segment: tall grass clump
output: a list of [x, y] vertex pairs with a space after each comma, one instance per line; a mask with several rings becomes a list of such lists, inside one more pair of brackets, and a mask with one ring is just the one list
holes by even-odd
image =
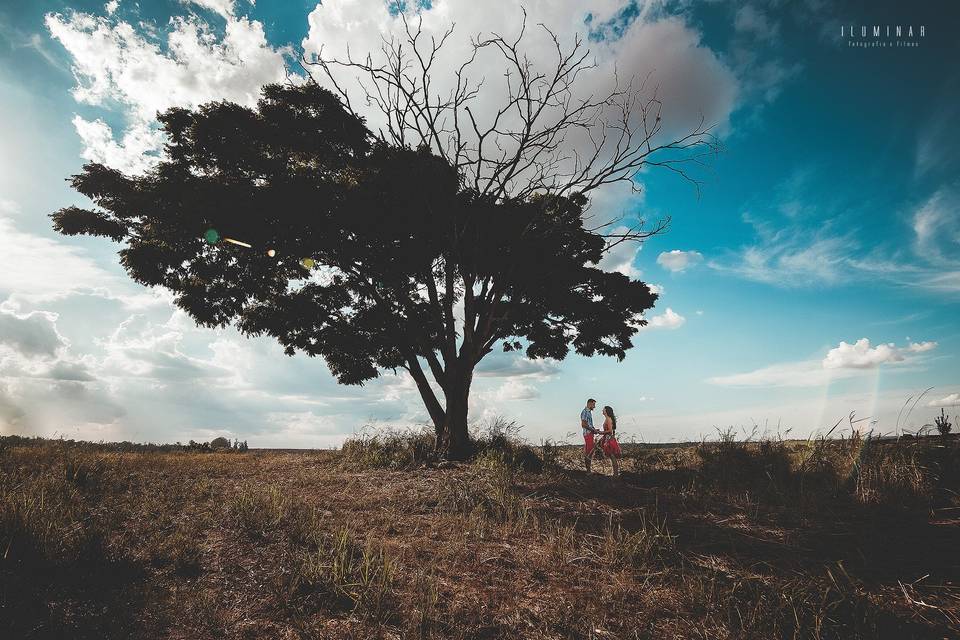
[[540, 457], [544, 468], [554, 470], [561, 468], [562, 453], [562, 449], [557, 442], [546, 438], [542, 443], [540, 449]]
[[439, 487], [437, 509], [442, 512], [458, 513], [518, 529], [522, 528], [529, 520], [530, 513], [522, 497], [513, 488], [515, 469], [504, 464], [489, 463], [482, 471], [462, 476], [449, 475], [442, 479]]
[[481, 424], [479, 428], [474, 431], [473, 440], [476, 452], [474, 458], [476, 463], [481, 466], [505, 466], [531, 472], [539, 472], [543, 469], [544, 461], [527, 443], [523, 442], [519, 436], [520, 426], [514, 421], [509, 421], [500, 415]]
[[835, 563], [817, 574], [800, 574], [785, 581], [775, 583], [758, 576], [736, 576], [722, 572], [683, 571], [681, 575], [683, 589], [693, 606], [693, 613], [720, 631], [702, 637], [727, 637], [762, 640], [773, 638], [811, 638], [819, 640], [938, 637], [910, 621], [897, 617], [871, 599], [862, 583], [848, 574], [841, 563]]
[[914, 442], [882, 443], [868, 437], [864, 439], [862, 447], [852, 466], [850, 484], [857, 501], [866, 504], [886, 504], [910, 507], [920, 506], [927, 502], [936, 480], [923, 455], [928, 448]]
[[58, 442], [56, 448], [49, 440], [44, 447], [21, 448], [16, 441], [7, 439], [0, 467], [0, 563], [9, 566], [23, 564], [29, 566], [34, 564], [57, 565], [102, 556], [100, 523], [94, 508], [106, 489], [108, 466], [105, 458], [68, 449]]
[[663, 562], [674, 556], [676, 552], [675, 536], [671, 535], [664, 518], [660, 518], [655, 509], [648, 513], [646, 510], [640, 512], [640, 522], [635, 528], [629, 529], [614, 521], [612, 515], [608, 520], [604, 529], [602, 539], [602, 548], [605, 559], [610, 565], [637, 569], [645, 568], [653, 561]]
[[726, 492], [747, 492], [765, 497], [782, 499], [790, 488], [792, 467], [790, 452], [782, 438], [765, 438], [753, 442], [755, 431], [742, 440], [737, 439], [735, 431], [732, 427], [725, 430], [718, 430], [719, 439], [714, 442], [703, 441], [695, 449], [700, 460], [698, 474], [703, 488]]
[[289, 507], [289, 501], [280, 486], [274, 484], [261, 487], [246, 484], [241, 486], [228, 502], [228, 509], [241, 529], [250, 534], [259, 537], [265, 537], [269, 531], [278, 528], [286, 515]]
[[0, 557], [4, 564], [34, 563], [55, 564], [74, 561], [87, 553], [95, 545], [95, 535], [88, 524], [88, 510], [83, 496], [78, 489], [59, 476], [34, 476], [26, 478], [11, 486], [5, 482], [0, 490]]
[[318, 592], [325, 597], [325, 601], [334, 607], [377, 617], [383, 614], [395, 580], [396, 568], [394, 560], [384, 549], [371, 541], [361, 542], [344, 526], [333, 533], [319, 538], [315, 549], [306, 552], [302, 555], [298, 574], [302, 589]]
[[435, 458], [435, 437], [428, 429], [417, 429], [390, 430], [373, 434], [369, 429], [364, 430], [345, 441], [340, 451], [343, 464], [352, 468], [369, 469], [389, 469], [398, 470], [418, 468], [423, 466]]

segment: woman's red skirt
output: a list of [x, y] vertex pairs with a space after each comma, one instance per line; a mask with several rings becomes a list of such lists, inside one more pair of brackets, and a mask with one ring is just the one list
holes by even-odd
[[609, 437], [604, 439], [603, 446], [603, 451], [606, 456], [617, 457], [621, 456], [621, 448], [615, 437]]

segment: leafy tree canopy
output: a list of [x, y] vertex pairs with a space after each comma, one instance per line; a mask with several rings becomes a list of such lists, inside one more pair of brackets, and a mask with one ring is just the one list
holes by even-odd
[[[176, 304], [203, 326], [235, 325], [247, 335], [272, 335], [291, 355], [297, 351], [324, 358], [336, 379], [343, 384], [362, 384], [385, 370], [405, 369], [414, 376], [440, 437], [462, 411], [465, 438], [466, 402], [474, 365], [499, 344], [506, 350], [524, 349], [528, 357], [564, 359], [571, 349], [587, 357], [598, 354], [624, 358], [643, 313], [657, 298], [644, 283], [596, 267], [609, 241], [583, 224], [585, 195], [537, 193], [520, 198], [494, 197], [469, 187], [458, 169], [426, 148], [410, 148], [380, 140], [330, 92], [313, 83], [265, 86], [256, 109], [218, 101], [193, 110], [174, 108], [158, 116], [168, 140], [161, 163], [144, 175], [132, 176], [95, 163], [71, 178], [73, 187], [93, 201], [95, 208], [68, 207], [52, 214], [55, 229], [63, 233], [105, 236], [123, 244], [119, 261], [135, 281], [172, 290]], [[442, 407], [425, 375], [428, 369], [447, 400]], [[212, 227], [221, 240], [211, 245], [203, 236]], [[223, 237], [250, 244], [250, 248], [223, 241]], [[313, 260], [312, 269], [303, 267], [305, 257]]]

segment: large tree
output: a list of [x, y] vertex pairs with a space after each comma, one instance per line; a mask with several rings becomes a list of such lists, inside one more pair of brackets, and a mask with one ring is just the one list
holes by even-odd
[[[89, 164], [70, 180], [96, 207], [67, 207], [51, 215], [59, 232], [105, 236], [123, 244], [119, 261], [135, 281], [172, 290], [176, 304], [203, 326], [235, 325], [242, 333], [275, 337], [291, 355], [298, 351], [323, 357], [340, 384], [362, 384], [386, 370], [406, 370], [415, 382], [437, 433], [437, 447], [455, 459], [469, 454], [467, 422], [470, 389], [476, 365], [494, 349], [524, 350], [528, 357], [563, 359], [571, 349], [585, 356], [599, 354], [624, 358], [634, 334], [657, 297], [645, 283], [597, 267], [605, 252], [621, 242], [640, 241], [666, 228], [664, 220], [650, 228], [585, 224], [586, 194], [609, 182], [630, 181], [646, 163], [664, 166], [684, 174], [682, 166], [714, 147], [705, 127], [660, 145], [653, 143], [661, 125], [656, 96], [639, 103], [634, 89], [615, 89], [601, 99], [572, 100], [571, 89], [578, 73], [587, 67], [579, 41], [566, 53], [557, 44], [557, 67], [549, 74], [536, 74], [518, 52], [519, 39], [509, 42], [497, 37], [475, 41], [475, 48], [497, 50], [518, 72], [503, 110], [484, 129], [469, 106], [482, 88], [469, 89], [461, 66], [454, 91], [445, 100], [433, 99], [429, 87], [431, 65], [444, 41], [433, 40], [431, 54], [420, 52], [420, 31], [407, 27], [406, 38], [420, 64], [420, 74], [411, 74], [403, 47], [385, 46], [385, 63], [313, 60], [326, 73], [328, 91], [310, 76], [300, 84], [265, 86], [256, 110], [222, 101], [191, 109], [175, 108], [157, 116], [168, 140], [162, 160], [145, 175], [127, 175], [99, 164]], [[371, 132], [332, 71], [335, 65], [368, 75], [367, 97], [385, 113], [390, 126]], [[566, 133], [594, 133], [595, 150], [585, 157], [563, 150]], [[616, 108], [620, 119], [604, 119]], [[511, 117], [514, 130], [503, 129]]]

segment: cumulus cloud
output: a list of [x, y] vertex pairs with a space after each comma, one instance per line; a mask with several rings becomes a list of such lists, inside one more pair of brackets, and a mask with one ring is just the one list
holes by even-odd
[[22, 316], [0, 308], [0, 345], [7, 346], [29, 357], [38, 356], [51, 358], [56, 357], [58, 351], [64, 346], [65, 342], [56, 329], [55, 323], [57, 318], [55, 314], [39, 311], [34, 311]]
[[905, 348], [899, 348], [893, 343], [882, 344], [872, 347], [869, 339], [863, 338], [851, 345], [842, 340], [839, 345], [828, 352], [822, 363], [824, 369], [857, 368], [874, 368], [886, 363], [901, 362], [905, 360], [908, 354], [930, 351], [936, 347], [936, 342], [911, 343]]
[[[622, 0], [604, 0], [587, 5], [579, 0], [563, 0], [528, 7], [522, 53], [536, 69], [547, 70], [556, 57], [556, 45], [540, 23], [555, 32], [565, 49], [578, 37], [590, 47], [589, 61], [596, 61], [596, 67], [579, 74], [572, 100], [606, 94], [618, 77], [623, 84], [636, 77], [635, 88], [649, 75], [648, 96], [655, 85], [663, 105], [663, 136], [692, 130], [703, 120], [724, 132], [736, 103], [738, 81], [717, 54], [702, 44], [700, 31], [686, 23], [683, 17], [660, 11], [658, 2], [643, 3], [633, 18], [625, 19]], [[434, 65], [431, 86], [437, 95], [445, 96], [457, 87], [456, 69], [472, 55], [471, 39], [496, 33], [510, 39], [519, 35], [525, 2], [514, 0], [498, 3], [496, 11], [490, 11], [488, 6], [466, 0], [439, 0], [424, 8], [418, 3], [405, 3], [409, 21], [422, 30], [421, 42], [440, 41], [453, 23], [457, 26]], [[376, 0], [331, 0], [318, 5], [308, 16], [310, 31], [302, 45], [308, 57], [319, 54], [326, 58], [347, 59], [348, 51], [355, 58], [373, 51], [373, 63], [379, 65], [383, 39], [404, 39], [404, 20], [393, 5]], [[470, 108], [481, 130], [489, 126], [507, 100], [508, 86], [503, 59], [492, 47], [481, 50], [465, 73], [472, 85], [482, 80], [484, 85]], [[367, 100], [353, 70], [333, 66], [337, 84], [346, 91], [353, 106], [364, 115], [373, 130], [386, 130], [386, 118]], [[637, 204], [622, 188], [613, 199], [600, 190], [591, 196], [591, 207], [610, 206], [613, 216]], [[585, 132], [571, 131], [565, 142], [565, 155], [572, 164], [571, 150], [587, 153], [593, 149]], [[486, 140], [487, 148], [512, 149], [514, 138], [496, 133]], [[509, 109], [500, 116], [500, 131], [515, 125], [516, 115]], [[630, 269], [629, 256], [615, 262], [616, 267]], [[315, 74], [319, 83], [333, 85], [322, 73]], [[472, 134], [469, 127], [464, 132], [468, 139]], [[446, 140], [436, 146], [446, 148]], [[523, 183], [523, 174], [515, 182]]]
[[[167, 304], [144, 306], [132, 315], [121, 300], [82, 293], [54, 297], [43, 303], [81, 321], [99, 311], [102, 334], [56, 345], [56, 313], [47, 311], [11, 312], [12, 305], [3, 306], [0, 333], [10, 343], [16, 336], [18, 348], [0, 344], [0, 428], [50, 436], [68, 426], [70, 437], [167, 441], [210, 438], [218, 436], [249, 438], [260, 446], [329, 446], [340, 442], [363, 422], [414, 424], [427, 419], [410, 376], [387, 374], [361, 388], [338, 386], [321, 360], [300, 356], [288, 359], [274, 341], [264, 338], [246, 339], [229, 330], [212, 330], [198, 327], [181, 312]], [[34, 336], [20, 327], [13, 335], [5, 327], [15, 315], [19, 322], [48, 322], [52, 325]], [[123, 319], [113, 326], [108, 323], [119, 314]], [[21, 299], [16, 305], [19, 310], [30, 302]]]
[[100, 368], [112, 375], [133, 375], [143, 379], [162, 381], [199, 381], [210, 378], [229, 377], [230, 371], [214, 362], [190, 356], [182, 351], [180, 347], [184, 337], [182, 333], [165, 325], [155, 325], [142, 315], [133, 315], [122, 323], [103, 344], [105, 356]]
[[926, 405], [930, 407], [955, 406], [960, 405], [960, 394], [956, 393], [951, 393], [941, 398], [930, 400]]
[[57, 314], [43, 311], [32, 311], [22, 315], [0, 307], [0, 429], [16, 428], [19, 433], [48, 433], [51, 427], [61, 428], [66, 425], [111, 423], [124, 412], [104, 385], [99, 384], [88, 368], [88, 362], [69, 353], [70, 343], [56, 330]]
[[225, 0], [203, 0], [194, 4], [218, 13], [226, 22], [222, 37], [217, 36], [208, 24], [196, 15], [173, 18], [165, 41], [161, 41], [151, 29], [138, 29], [109, 12], [101, 17], [78, 12], [48, 14], [44, 21], [51, 34], [70, 54], [77, 85], [72, 93], [78, 102], [103, 107], [119, 104], [130, 123], [119, 139], [105, 122], [76, 116], [73, 122], [84, 145], [83, 156], [131, 172], [141, 172], [156, 162], [163, 141], [155, 122], [156, 112], [175, 106], [191, 107], [213, 100], [229, 100], [246, 105], [255, 105], [262, 84], [282, 81], [285, 77], [284, 49], [268, 45], [262, 23], [234, 15], [233, 3]]
[[502, 384], [492, 395], [492, 399], [498, 402], [516, 400], [530, 400], [540, 397], [540, 391], [532, 384], [515, 379], [509, 379]]
[[[639, 243], [629, 242], [623, 242], [615, 246], [605, 253], [602, 259], [597, 266], [602, 269], [609, 272], [619, 272], [633, 279], [638, 279], [641, 274], [640, 270], [636, 268], [635, 264], [636, 258], [642, 247]], [[609, 232], [613, 234], [626, 233], [629, 229], [625, 227], [616, 227]]]
[[235, 8], [235, 2], [232, 0], [180, 0], [181, 3], [187, 5], [192, 4], [209, 10], [225, 18], [230, 18], [234, 16]]
[[657, 259], [657, 263], [666, 269], [675, 272], [681, 272], [703, 261], [703, 255], [696, 251], [692, 251], [672, 250], [672, 251], [660, 253]]
[[641, 331], [652, 329], [662, 329], [671, 330], [679, 328], [686, 322], [686, 318], [676, 312], [668, 306], [665, 311], [661, 314], [647, 318], [647, 325], [638, 328]]
[[0, 255], [4, 257], [3, 267], [0, 271], [0, 295], [18, 292], [31, 295], [52, 294], [82, 287], [94, 288], [116, 283], [118, 279], [98, 266], [83, 250], [57, 241], [19, 230], [10, 219], [0, 216]]
[[910, 343], [905, 347], [898, 347], [892, 343], [873, 346], [866, 337], [851, 344], [841, 341], [838, 346], [830, 349], [824, 358], [776, 364], [748, 372], [709, 378], [708, 383], [725, 386], [766, 387], [811, 387], [827, 385], [834, 380], [855, 377], [885, 365], [894, 366], [918, 360], [918, 356], [936, 348], [937, 342]]
[[552, 359], [531, 359], [514, 352], [508, 352], [494, 351], [484, 358], [478, 365], [475, 371], [476, 375], [486, 377], [520, 377], [529, 376], [539, 378], [546, 378], [551, 377], [559, 373], [560, 369], [559, 363]]
[[77, 114], [72, 121], [82, 144], [81, 157], [86, 160], [134, 173], [143, 173], [156, 163], [157, 157], [154, 153], [163, 145], [164, 137], [161, 131], [144, 123], [139, 123], [125, 131], [119, 141], [115, 138], [112, 128], [100, 118], [90, 122]]

